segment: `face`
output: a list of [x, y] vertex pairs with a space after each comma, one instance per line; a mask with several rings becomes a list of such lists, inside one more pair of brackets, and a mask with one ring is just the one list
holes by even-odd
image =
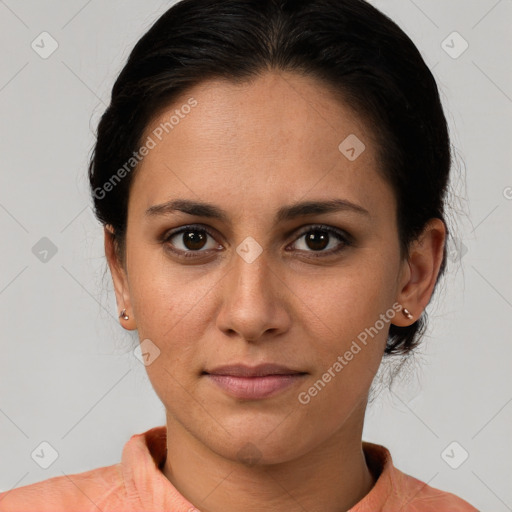
[[[263, 461], [272, 462], [291, 460], [339, 436], [350, 436], [361, 424], [371, 382], [381, 362], [390, 323], [397, 323], [396, 297], [410, 275], [400, 256], [393, 191], [378, 173], [377, 149], [368, 129], [352, 110], [315, 79], [287, 73], [268, 73], [243, 86], [220, 80], [204, 82], [190, 90], [152, 121], [144, 134], [155, 142], [139, 166], [130, 191], [126, 245], [126, 268], [114, 276], [120, 308], [126, 307], [141, 340], [160, 351], [146, 368], [152, 385], [167, 410], [168, 421], [220, 455], [235, 460], [250, 442]], [[239, 364], [251, 367], [269, 362], [299, 373], [294, 376], [262, 378], [250, 385], [248, 379], [213, 377], [204, 373], [222, 366]], [[211, 208], [191, 208], [188, 202], [166, 208], [159, 205], [178, 200], [208, 204]], [[172, 129], [161, 130], [174, 114]]]

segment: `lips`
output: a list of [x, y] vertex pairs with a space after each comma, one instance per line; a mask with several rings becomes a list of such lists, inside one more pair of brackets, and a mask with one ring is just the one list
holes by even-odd
[[291, 369], [282, 365], [271, 363], [265, 363], [252, 367], [241, 364], [229, 365], [218, 367], [214, 369], [205, 371], [204, 373], [215, 375], [219, 375], [239, 377], [262, 377], [270, 375], [290, 375], [303, 374], [304, 372], [297, 370]]
[[240, 364], [223, 366], [219, 367], [203, 372], [205, 376], [219, 388], [229, 395], [235, 398], [245, 400], [259, 400], [273, 396], [286, 389], [302, 381], [306, 373], [301, 371], [289, 368], [285, 366], [271, 363], [266, 363], [253, 367]]

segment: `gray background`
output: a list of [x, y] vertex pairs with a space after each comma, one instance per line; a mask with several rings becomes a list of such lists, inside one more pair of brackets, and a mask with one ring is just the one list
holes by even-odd
[[[76, 473], [119, 462], [123, 445], [131, 435], [165, 423], [164, 408], [151, 388], [144, 367], [129, 349], [136, 334], [121, 329], [109, 275], [104, 276], [103, 234], [91, 211], [85, 170], [98, 119], [107, 104], [112, 83], [136, 41], [173, 2], [122, 0], [0, 0], [0, 39], [3, 59], [0, 68], [1, 150], [0, 191], [0, 225], [3, 241], [0, 256], [0, 301], [2, 357], [0, 361], [0, 490], [6, 490], [61, 475]], [[512, 188], [511, 157], [512, 66], [510, 61], [512, 8], [511, 0], [373, 0], [373, 4], [397, 22], [412, 38], [437, 78], [456, 150], [451, 219], [458, 240], [451, 245], [449, 273], [427, 309], [432, 325], [418, 355], [391, 391], [383, 390], [368, 410], [363, 439], [387, 445], [398, 468], [434, 486], [458, 494], [479, 508], [497, 511], [512, 510], [512, 390], [510, 373], [512, 356]], [[53, 446], [59, 457], [45, 470], [30, 457], [43, 440]], [[45, 30], [58, 42], [58, 49], [45, 60], [30, 46]], [[462, 55], [463, 39], [470, 45]], [[52, 47], [46, 35], [44, 50]]]

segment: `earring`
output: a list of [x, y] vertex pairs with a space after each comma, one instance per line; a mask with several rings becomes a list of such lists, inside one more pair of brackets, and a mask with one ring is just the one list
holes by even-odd
[[409, 319], [412, 319], [413, 317], [413, 315], [407, 310], [409, 309], [403, 308], [402, 311], [405, 316]]
[[126, 313], [126, 309], [123, 309], [120, 314], [119, 317], [119, 318], [123, 318], [124, 320], [128, 320], [129, 318], [129, 317]]

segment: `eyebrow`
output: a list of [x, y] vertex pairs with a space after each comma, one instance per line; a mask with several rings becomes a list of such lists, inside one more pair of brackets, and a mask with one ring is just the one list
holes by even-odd
[[[276, 223], [287, 221], [303, 216], [314, 215], [344, 211], [353, 212], [371, 218], [370, 213], [363, 207], [350, 201], [342, 199], [332, 199], [324, 201], [311, 201], [299, 202], [286, 206], [280, 208], [276, 214]], [[229, 217], [227, 213], [217, 206], [206, 202], [201, 202], [184, 199], [175, 199], [167, 202], [149, 207], [144, 214], [148, 217], [165, 216], [178, 211], [195, 216], [217, 219], [225, 223], [229, 223]]]

